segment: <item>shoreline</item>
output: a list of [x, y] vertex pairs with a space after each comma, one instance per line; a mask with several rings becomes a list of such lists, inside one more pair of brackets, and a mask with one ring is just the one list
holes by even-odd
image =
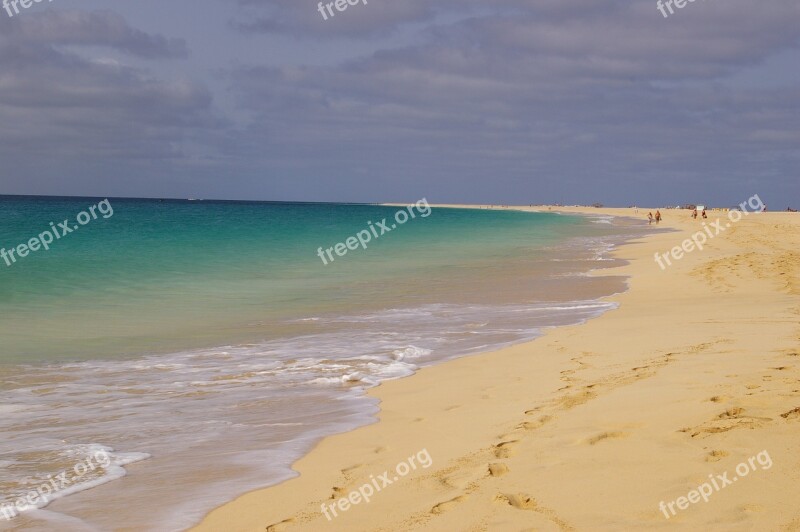
[[[301, 475], [271, 487], [251, 492], [209, 513], [194, 530], [312, 530], [324, 526], [338, 530], [409, 529], [586, 529], [675, 525], [765, 527], [800, 522], [792, 506], [790, 470], [798, 464], [789, 450], [798, 428], [793, 408], [800, 406], [797, 354], [789, 339], [796, 334], [797, 312], [790, 297], [797, 294], [796, 242], [800, 220], [788, 213], [766, 213], [744, 218], [728, 233], [662, 271], [653, 261], [653, 252], [669, 250], [700, 226], [682, 210], [666, 210], [661, 226], [682, 232], [659, 232], [631, 242], [612, 252], [628, 264], [594, 271], [591, 275], [627, 275], [629, 290], [600, 300], [618, 303], [619, 307], [583, 324], [553, 328], [534, 341], [421, 369], [413, 376], [384, 383], [366, 393], [380, 402], [379, 422], [326, 438], [292, 467]], [[776, 466], [725, 492], [708, 505], [695, 505], [666, 519], [659, 511], [659, 501], [675, 499], [712, 472], [721, 473], [764, 448], [768, 449]], [[410, 472], [399, 486], [388, 486], [367, 504], [355, 504], [329, 521], [320, 510], [424, 449], [430, 454], [431, 465]], [[553, 207], [554, 212], [639, 217], [648, 210]], [[733, 294], [758, 298], [760, 305], [719, 306]], [[746, 246], [764, 244], [773, 224], [772, 247], [753, 257]], [[758, 328], [762, 353], [743, 332]], [[746, 363], [725, 356], [740, 351], [747, 353]], [[766, 309], [783, 320], [769, 320], [760, 314]], [[516, 210], [544, 210], [538, 207], [507, 207]], [[769, 401], [757, 401], [759, 394], [769, 392]], [[764, 438], [751, 442], [753, 430]], [[728, 277], [717, 273], [724, 268], [732, 271]]]
[[[190, 375], [192, 386], [208, 392], [204, 383], [221, 382], [219, 398], [228, 404], [252, 404], [253, 427], [234, 423], [231, 417], [224, 418], [239, 433], [231, 441], [223, 436], [199, 444], [196, 431], [206, 414], [199, 414], [188, 435], [180, 431], [181, 415], [172, 418], [172, 427], [163, 440], [140, 446], [131, 441], [113, 446], [120, 452], [146, 450], [153, 458], [129, 468], [131, 475], [103, 489], [76, 493], [47, 510], [74, 516], [107, 528], [124, 516], [131, 527], [163, 526], [180, 531], [195, 525], [209, 511], [248, 491], [274, 485], [295, 475], [290, 466], [307, 453], [320, 439], [376, 422], [376, 399], [364, 395], [363, 389], [388, 379], [407, 376], [424, 366], [530, 341], [548, 327], [583, 322], [610, 308], [608, 304], [596, 304], [597, 298], [625, 290], [624, 279], [590, 280], [588, 271], [621, 263], [608, 258], [608, 249], [631, 238], [639, 230], [592, 223], [579, 217], [544, 216], [557, 229], [562, 223], [577, 228], [564, 234], [563, 247], [531, 261], [530, 267], [488, 267], [499, 283], [482, 283], [484, 277], [471, 277], [475, 292], [463, 297], [471, 303], [434, 297], [416, 305], [398, 307], [393, 299], [385, 301], [387, 322], [376, 315], [374, 335], [353, 336], [348, 330], [341, 340], [353, 347], [353, 353], [379, 353], [361, 368], [353, 365], [351, 370], [336, 368], [324, 353], [301, 337], [289, 339], [295, 360], [301, 352], [308, 355], [307, 367], [315, 367], [314, 357], [319, 355], [323, 362], [313, 374], [298, 379], [306, 382], [303, 401], [272, 402], [265, 411], [256, 403], [255, 396], [265, 394], [271, 378], [264, 373], [264, 382], [252, 388], [229, 386], [217, 371], [234, 378], [259, 379], [259, 374], [240, 373], [243, 364], [254, 367], [254, 359], [271, 348], [267, 340], [260, 345], [222, 345], [212, 350], [180, 350], [168, 356], [151, 356], [129, 360], [87, 361], [87, 366], [110, 378], [97, 377], [97, 381], [111, 389], [125, 388], [125, 381], [113, 377], [135, 371], [137, 386], [149, 386], [157, 395], [162, 374], [168, 387], [181, 375]], [[149, 484], [164, 485], [166, 465], [190, 472], [169, 482], [177, 492], [172, 503], [162, 505], [147, 490]], [[54, 363], [47, 368], [19, 370], [19, 380], [59, 380], [61, 367]], [[516, 219], [515, 225], [526, 225], [530, 215], [464, 211], [457, 216], [484, 219]], [[156, 508], [161, 517], [125, 516], [123, 499]], [[531, 272], [540, 268], [551, 281], [539, 284], [540, 290], [523, 289], [515, 280], [541, 279]], [[362, 327], [363, 313], [347, 317], [348, 304], [338, 306], [345, 323], [352, 317], [355, 328]], [[197, 408], [190, 394], [185, 404], [179, 396], [171, 403], [176, 410]], [[381, 337], [398, 340], [392, 355], [382, 352]], [[14, 524], [21, 527], [31, 526], [42, 518], [30, 513]], [[311, 308], [308, 321], [326, 321], [327, 316]], [[336, 337], [315, 337], [321, 345], [335, 345]], [[115, 441], [112, 435], [87, 439], [89, 443]], [[479, 263], [483, 254], [477, 247], [469, 254]], [[535, 301], [522, 301], [515, 295], [529, 294]], [[96, 511], [80, 507], [93, 500]], [[207, 464], [198, 472], [194, 466], [198, 460]], [[50, 377], [44, 377], [40, 369], [50, 371]], [[383, 208], [380, 212], [391, 213], [395, 208]], [[47, 466], [39, 468], [46, 475], [50, 470]], [[191, 449], [180, 449], [188, 440]], [[448, 331], [448, 338], [441, 338], [443, 329]], [[158, 369], [171, 366], [169, 373]], [[313, 350], [302, 351], [304, 344]], [[459, 259], [457, 266], [467, 265]]]

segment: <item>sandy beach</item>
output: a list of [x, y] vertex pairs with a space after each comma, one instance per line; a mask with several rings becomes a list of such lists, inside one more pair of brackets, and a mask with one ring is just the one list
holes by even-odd
[[[800, 215], [789, 213], [752, 213], [729, 226], [726, 212], [709, 211], [709, 223], [720, 217], [726, 229], [662, 270], [653, 255], [668, 252], [703, 227], [684, 210], [663, 210], [661, 227], [671, 229], [618, 248], [614, 256], [630, 261], [623, 267], [596, 271], [597, 275], [628, 275], [630, 290], [608, 298], [620, 307], [586, 323], [553, 329], [533, 342], [425, 368], [413, 376], [385, 383], [368, 392], [380, 400], [379, 422], [323, 440], [293, 467], [300, 476], [273, 487], [249, 493], [210, 513], [195, 530], [267, 531], [302, 530], [383, 531], [424, 530], [470, 531], [487, 530], [800, 530], [800, 506], [797, 502], [800, 478], [800, 241]], [[551, 210], [646, 218], [649, 209], [604, 209], [555, 207]]]
[[800, 532], [800, 75], [800, 1], [652, 0], [467, 1], [273, 0], [139, 2], [0, 0], [0, 267], [0, 532], [286, 532], [668, 531]]

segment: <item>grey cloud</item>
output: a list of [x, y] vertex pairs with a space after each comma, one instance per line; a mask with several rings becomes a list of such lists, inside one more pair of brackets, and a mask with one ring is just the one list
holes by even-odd
[[64, 45], [105, 46], [146, 59], [186, 56], [186, 48], [183, 42], [149, 34], [129, 27], [120, 16], [106, 12], [92, 13], [48, 11], [28, 14], [0, 22], [0, 122], [14, 126], [0, 129], [0, 157], [10, 166], [35, 164], [42, 153], [46, 153], [45, 159], [72, 160], [90, 156], [94, 161], [106, 159], [165, 159], [182, 157], [183, 142], [199, 131], [221, 127], [222, 121], [213, 113], [211, 92], [200, 83], [179, 76], [173, 79], [159, 79], [141, 66], [133, 66], [90, 52], [83, 54]]
[[32, 44], [37, 45], [82, 45], [105, 46], [142, 58], [176, 58], [186, 57], [188, 53], [185, 41], [178, 39], [169, 39], [160, 35], [153, 35], [130, 27], [121, 16], [109, 11], [48, 11], [27, 14], [13, 18], [0, 17], [0, 34], [20, 45]]
[[[36, 148], [47, 145], [46, 162], [63, 161], [80, 170], [83, 158], [123, 167], [107, 177], [124, 193], [137, 187], [126, 176], [136, 173], [153, 191], [192, 191], [190, 195], [280, 199], [367, 201], [426, 197], [454, 201], [675, 201], [716, 200], [733, 202], [757, 192], [770, 204], [769, 189], [778, 196], [798, 193], [797, 111], [800, 101], [797, 83], [769, 84], [753, 78], [753, 71], [779, 56], [798, 57], [798, 5], [793, 1], [708, 0], [691, 4], [665, 21], [651, 0], [403, 0], [371, 0], [323, 22], [313, 0], [221, 0], [239, 9], [218, 22], [230, 35], [214, 46], [214, 70], [200, 53], [190, 57], [200, 82], [173, 73], [157, 76], [146, 66], [180, 54], [168, 38], [129, 28], [121, 19], [63, 16], [60, 30], [43, 30], [47, 19], [20, 24], [12, 40], [5, 20], [0, 27], [0, 121], [16, 125], [0, 132], [0, 158], [10, 166], [33, 163]], [[82, 53], [81, 44], [104, 46], [136, 56], [137, 67]], [[288, 61], [263, 43], [294, 53]], [[214, 108], [222, 95], [228, 116]], [[746, 88], [732, 79], [739, 75], [750, 78]], [[39, 172], [44, 187], [49, 173]], [[339, 47], [327, 57], [326, 46]]]
[[[263, 164], [313, 178], [335, 171], [340, 181], [357, 183], [361, 174], [383, 176], [360, 186], [378, 197], [405, 186], [423, 186], [425, 181], [435, 181], [440, 188], [456, 187], [459, 178], [479, 184], [486, 176], [501, 174], [502, 187], [512, 198], [530, 188], [532, 180], [559, 180], [541, 187], [548, 194], [561, 186], [608, 201], [609, 182], [624, 183], [627, 191], [643, 194], [666, 193], [677, 181], [689, 189], [698, 181], [705, 187], [733, 180], [737, 189], [760, 179], [771, 180], [799, 165], [791, 112], [800, 105], [798, 92], [778, 89], [741, 90], [724, 85], [722, 77], [797, 46], [800, 26], [795, 25], [797, 6], [780, 0], [756, 9], [745, 1], [731, 0], [723, 5], [698, 4], [696, 13], [684, 12], [685, 19], [663, 20], [653, 5], [602, 1], [605, 11], [594, 6], [592, 18], [573, 16], [586, 2], [532, 4], [506, 1], [505, 7], [520, 10], [513, 17], [504, 12], [471, 17], [447, 25], [433, 25], [424, 32], [423, 45], [381, 51], [336, 67], [255, 68], [235, 71], [234, 86], [254, 119], [237, 146], [251, 157], [264, 156]], [[469, 198], [464, 191], [461, 200], [479, 201], [483, 192], [477, 191]], [[766, 166], [764, 153], [771, 153]]]
[[254, 17], [245, 20], [241, 17], [236, 18], [235, 26], [243, 31], [254, 32], [302, 34], [306, 37], [320, 38], [333, 35], [352, 38], [365, 37], [374, 37], [395, 29], [398, 25], [429, 20], [439, 11], [434, 3], [415, 0], [396, 2], [387, 2], [380, 0], [368, 0], [366, 5], [360, 3], [350, 7], [345, 11], [325, 20], [317, 9], [318, 3], [310, 1], [299, 2], [294, 0], [238, 0], [238, 4], [254, 13]]

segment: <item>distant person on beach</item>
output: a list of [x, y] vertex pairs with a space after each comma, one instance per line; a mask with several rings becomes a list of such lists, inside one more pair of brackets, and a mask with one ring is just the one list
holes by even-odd
[[653, 212], [649, 212], [648, 215], [648, 225], [652, 224], [654, 220], [652, 213]]
[[661, 215], [660, 210], [657, 210], [655, 216], [655, 220], [657, 225], [661, 220]]
[[692, 218], [695, 219], [697, 218], [698, 214], [697, 209], [694, 209], [692, 214]]
[[703, 219], [707, 219], [707, 215], [705, 209], [702, 212], [702, 217]]

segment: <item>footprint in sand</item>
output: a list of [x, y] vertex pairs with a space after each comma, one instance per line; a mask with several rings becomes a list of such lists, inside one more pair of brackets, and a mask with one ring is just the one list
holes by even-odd
[[705, 459], [708, 462], [716, 462], [720, 460], [725, 457], [729, 456], [729, 453], [727, 451], [717, 450], [713, 450], [709, 452]]
[[271, 525], [266, 527], [266, 532], [281, 532], [287, 529], [288, 525], [294, 522], [294, 519], [290, 518]]
[[351, 474], [355, 471], [359, 470], [363, 466], [361, 464], [357, 464], [352, 466], [345, 468], [341, 470], [342, 475], [344, 476], [346, 480], [350, 480], [351, 476]]
[[579, 392], [571, 395], [567, 395], [559, 399], [558, 402], [561, 407], [565, 409], [570, 409], [582, 405], [596, 397], [596, 393], [589, 391], [585, 391], [583, 392]]
[[537, 510], [538, 506], [535, 500], [526, 494], [499, 494], [495, 496], [494, 501], [501, 504], [507, 504], [518, 509], [527, 510]]
[[600, 442], [611, 439], [621, 439], [627, 437], [628, 433], [623, 432], [619, 431], [611, 431], [609, 432], [604, 432], [589, 439], [586, 441], [591, 445], [595, 445]]
[[505, 464], [499, 463], [492, 463], [488, 464], [488, 468], [490, 476], [495, 477], [502, 476], [509, 472], [508, 468]]
[[706, 437], [709, 435], [728, 431], [741, 428], [758, 428], [773, 420], [770, 418], [764, 418], [741, 415], [746, 411], [742, 408], [734, 407], [723, 412], [713, 419], [696, 427], [690, 427], [682, 429], [678, 432], [691, 433], [692, 439], [699, 436]]
[[727, 410], [724, 412], [718, 415], [718, 419], [726, 419], [739, 418], [744, 411], [743, 408], [736, 407]]
[[508, 458], [513, 455], [512, 450], [513, 445], [518, 441], [516, 440], [502, 442], [494, 446], [494, 453], [497, 458]]
[[452, 499], [439, 503], [432, 507], [431, 513], [436, 514], [440, 514], [451, 509], [460, 502], [467, 498], [464, 495], [460, 495]]
[[556, 525], [561, 531], [571, 531], [575, 529], [562, 519], [552, 510], [542, 506], [534, 499], [528, 495], [523, 493], [516, 494], [498, 494], [494, 497], [493, 501], [498, 504], [504, 504], [509, 505], [517, 509], [523, 510], [534, 511], [544, 516]]
[[781, 417], [788, 420], [792, 420], [800, 418], [800, 406], [789, 411], [782, 414], [781, 413]]
[[548, 422], [552, 420], [552, 417], [547, 415], [542, 416], [536, 421], [529, 422], [529, 421], [524, 422], [518, 425], [516, 428], [520, 428], [527, 431], [531, 430], [535, 430], [541, 427]]

